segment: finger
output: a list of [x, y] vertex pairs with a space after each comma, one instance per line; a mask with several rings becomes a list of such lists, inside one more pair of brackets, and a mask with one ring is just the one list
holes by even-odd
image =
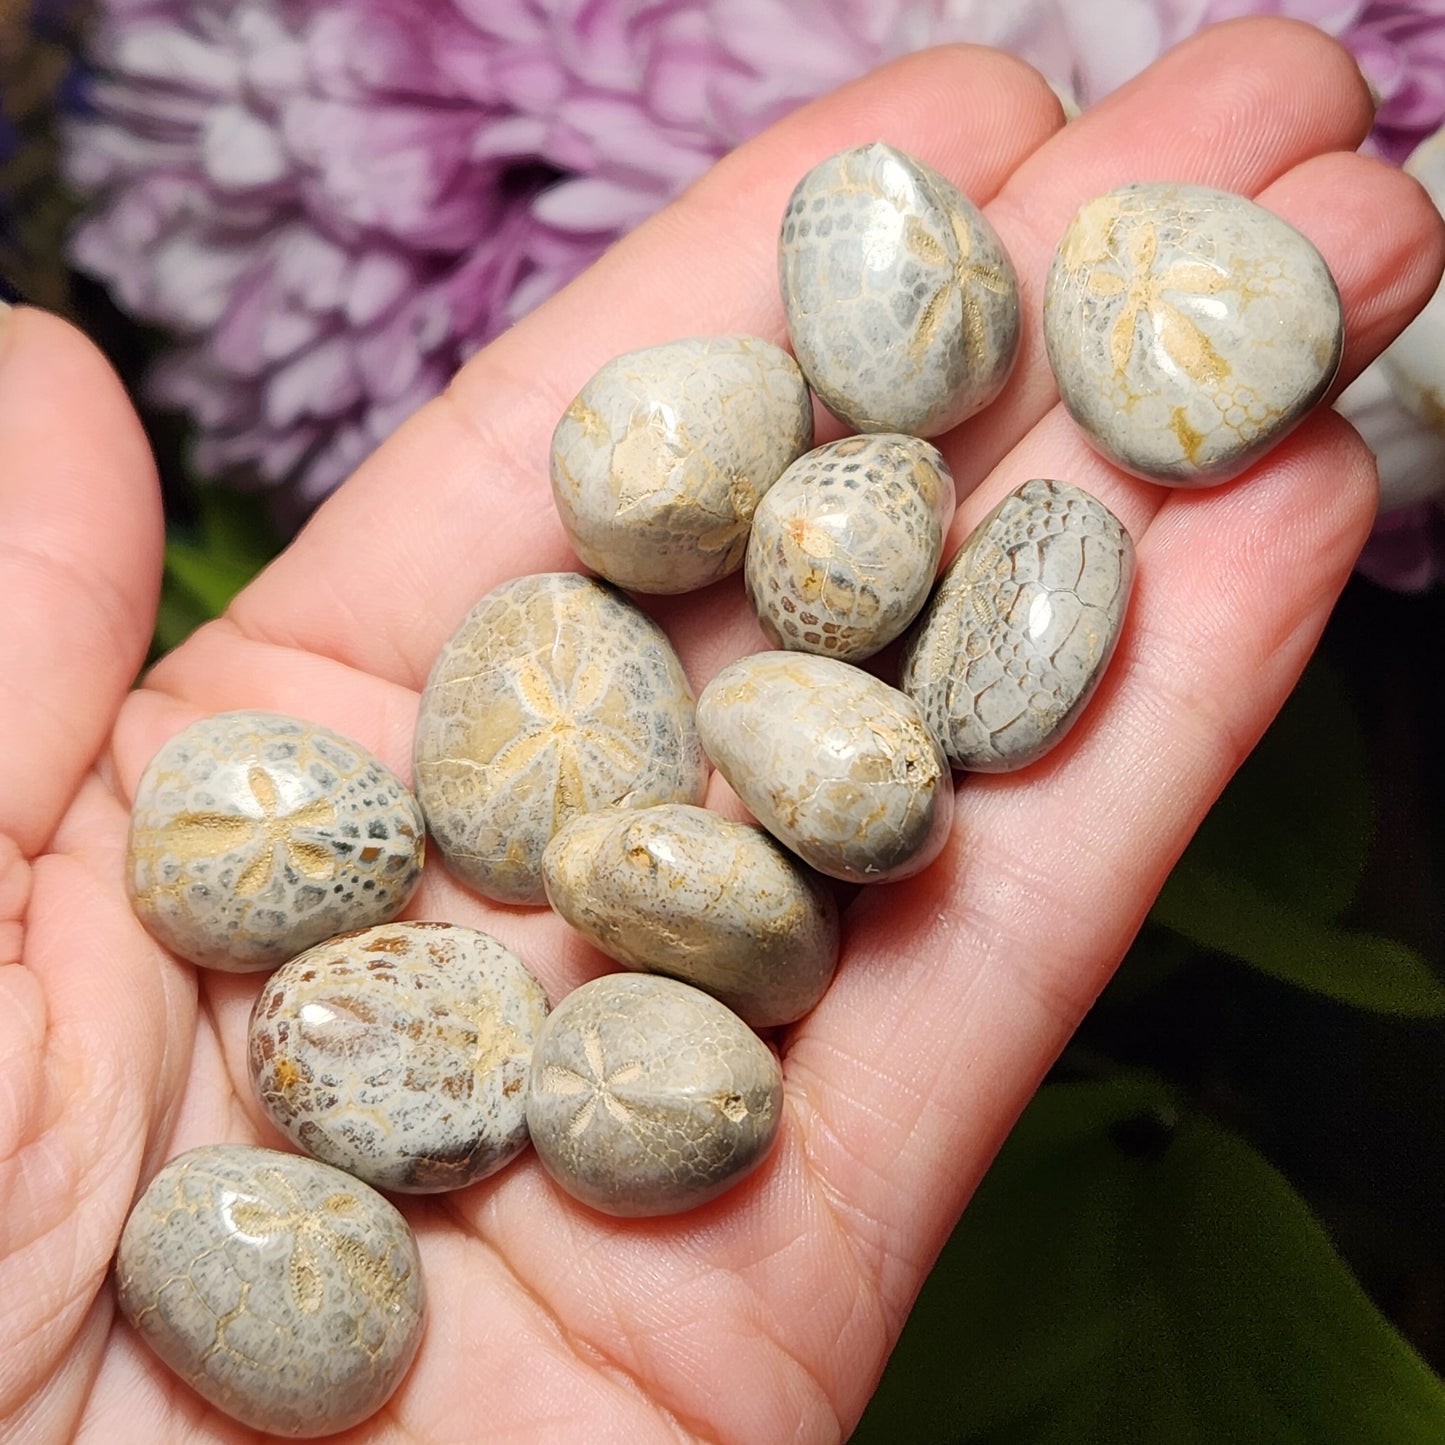
[[[983, 203], [1005, 182], [1007, 241], [1021, 269], [1028, 327], [1017, 382], [969, 444], [989, 466], [1049, 404], [1035, 316], [1048, 256], [1068, 215], [1088, 194], [1146, 171], [1258, 188], [1313, 152], [1357, 144], [1368, 123], [1368, 99], [1347, 55], [1307, 26], [1261, 22], [1208, 30], [1116, 98], [1057, 134], [1057, 109], [1036, 75], [994, 54], [961, 48], [911, 57], [787, 119], [729, 158], [676, 204], [617, 247], [601, 264], [469, 364], [446, 397], [422, 411], [319, 513], [289, 556], [242, 598], [233, 616], [248, 633], [339, 657], [354, 666], [415, 686], [441, 642], [476, 596], [510, 575], [576, 565], [552, 508], [545, 467], [551, 430], [571, 396], [604, 359], [630, 346], [673, 336], [741, 327], [780, 339], [784, 332], [775, 276], [776, 229], [788, 192], [808, 165], [847, 144], [881, 135], [940, 167]], [[739, 612], [735, 596], [720, 591], [680, 610]], [[1190, 126], [1169, 124], [1186, 83], [1191, 96]], [[310, 604], [300, 611], [289, 602], [296, 586], [309, 588]], [[1322, 83], [1300, 87], [1298, 74], [1317, 75]], [[1084, 163], [1099, 147], [1112, 159]]]
[[152, 627], [159, 581], [162, 532], [158, 491], [147, 445], [121, 385], [94, 348], [69, 326], [45, 313], [22, 307], [0, 317], [0, 590], [10, 616], [0, 635], [0, 835], [12, 838], [26, 857], [40, 850], [103, 744], [120, 702], [143, 660]]

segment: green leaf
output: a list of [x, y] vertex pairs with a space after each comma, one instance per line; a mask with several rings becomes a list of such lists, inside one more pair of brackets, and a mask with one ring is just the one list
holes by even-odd
[[1373, 827], [1373, 805], [1368, 779], [1366, 743], [1346, 689], [1337, 673], [1322, 657], [1315, 657], [1278, 716], [1202, 824], [1184, 857], [1197, 865], [1238, 876], [1309, 917], [1335, 920], [1353, 900], [1368, 858]]
[[1415, 1017], [1445, 1014], [1445, 986], [1420, 954], [1398, 941], [1338, 925], [1337, 920], [1354, 898], [1369, 855], [1373, 811], [1363, 737], [1337, 674], [1317, 658], [1254, 754], [1243, 765], [1171, 874], [1149, 917], [1200, 947], [1235, 957], [1276, 978], [1355, 1007]]
[[1445, 1014], [1445, 988], [1422, 955], [1396, 940], [1315, 920], [1304, 912], [1266, 895], [1247, 879], [1201, 866], [1187, 854], [1175, 868], [1150, 916], [1200, 945], [1245, 961], [1273, 977], [1356, 1007], [1415, 1018]]
[[1201, 1117], [1175, 1118], [1173, 1099], [1160, 1085], [1132, 1074], [1111, 1082], [1046, 1086], [1023, 1116], [927, 1282], [853, 1445], [1056, 1445], [1216, 1445], [1220, 1442], [1296, 1442], [1306, 1445], [1435, 1445], [1445, 1437], [1445, 1387], [1366, 1298], [1306, 1206], [1279, 1173], [1237, 1136]]
[[222, 614], [234, 597], [279, 550], [279, 541], [266, 518], [260, 497], [205, 487], [196, 493], [201, 518], [189, 537], [173, 536], [167, 540], [161, 599], [154, 639], [155, 652], [170, 650], [203, 623]]

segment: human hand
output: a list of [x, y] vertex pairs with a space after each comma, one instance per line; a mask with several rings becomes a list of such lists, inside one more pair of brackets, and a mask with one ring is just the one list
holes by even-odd
[[[1130, 179], [1189, 179], [1255, 195], [1315, 241], [1339, 280], [1349, 328], [1342, 384], [1382, 348], [1434, 288], [1445, 247], [1429, 202], [1400, 174], [1352, 152], [1371, 122], [1368, 95], [1345, 53], [1305, 26], [1259, 21], [1207, 31], [1067, 128], [1041, 79], [1007, 57], [961, 48], [906, 59], [795, 115], [737, 153], [565, 292], [472, 361], [445, 395], [403, 426], [221, 620], [206, 627], [125, 695], [152, 626], [161, 534], [153, 481], [135, 420], [93, 352], [52, 318], [18, 311], [0, 342], [0, 561], [12, 620], [0, 633], [0, 812], [0, 1199], [0, 1423], [21, 1439], [240, 1440], [248, 1434], [175, 1381], [116, 1316], [106, 1271], [132, 1197], [166, 1159], [201, 1142], [282, 1143], [249, 1093], [243, 1042], [256, 976], [199, 973], [158, 948], [129, 912], [122, 865], [129, 798], [145, 762], [166, 738], [201, 714], [238, 707], [278, 708], [338, 728], [406, 776], [418, 693], [436, 651], [477, 596], [509, 576], [574, 566], [545, 479], [551, 427], [582, 383], [611, 354], [679, 335], [741, 329], [784, 340], [775, 272], [776, 225], [791, 187], [811, 163], [845, 146], [883, 137], [940, 169], [986, 208], [1020, 270], [1026, 321], [1021, 360], [1002, 399], [942, 444], [963, 493], [950, 552], [1002, 494], [1032, 476], [1062, 476], [1101, 497], [1136, 538], [1139, 580], [1118, 655], [1086, 715], [1054, 753], [1020, 774], [965, 779], [948, 848], [922, 875], [859, 893], [845, 914], [843, 961], [831, 990], [809, 1018], [780, 1034], [787, 1108], [775, 1151], [756, 1173], [713, 1205], [677, 1218], [616, 1221], [556, 1192], [531, 1156], [461, 1193], [400, 1201], [420, 1240], [431, 1320], [413, 1371], [357, 1440], [837, 1441], [860, 1415], [921, 1280], [1002, 1138], [1123, 953], [1188, 836], [1293, 686], [1369, 528], [1376, 495], [1372, 462], [1353, 431], [1325, 410], [1236, 485], [1173, 493], [1124, 476], [1089, 451], [1056, 401], [1038, 326], [1043, 279], [1057, 235], [1080, 202]], [[520, 953], [556, 998], [608, 965], [549, 914], [483, 903], [433, 864], [406, 915], [480, 926]], [[736, 578], [695, 596], [643, 600], [676, 643], [698, 689], [731, 657], [764, 646]]]

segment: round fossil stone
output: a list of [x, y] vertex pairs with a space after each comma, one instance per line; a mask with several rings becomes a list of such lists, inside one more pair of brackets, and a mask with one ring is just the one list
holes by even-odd
[[1240, 473], [1294, 427], [1325, 393], [1340, 363], [1343, 344], [1343, 307], [1331, 273], [1313, 245], [1284, 221], [1245, 198], [1203, 186], [1144, 182], [1119, 188], [1082, 206], [1064, 233], [1047, 278], [1043, 334], [1064, 404], [1098, 451], [1143, 478], [1176, 486], [1200, 486], [1222, 482]]
[[424, 1290], [416, 1244], [410, 1228], [393, 1206], [363, 1183], [314, 1160], [251, 1146], [220, 1144], [192, 1150], [174, 1159], [157, 1174], [135, 1205], [123, 1230], [115, 1263], [118, 1302], [124, 1315], [166, 1365], [215, 1407], [252, 1428], [292, 1438], [326, 1435], [359, 1423], [381, 1408], [401, 1381], [418, 1347], [423, 1326]]
[[273, 968], [311, 945], [338, 932], [392, 919], [403, 909], [420, 879], [426, 834], [417, 800], [395, 775], [360, 745], [322, 726], [267, 711], [239, 711], [204, 717], [167, 741], [143, 771], [132, 808], [126, 865], [128, 891], [135, 911], [153, 935], [180, 955], [206, 967], [239, 972]]
[[830, 658], [780, 651], [747, 655], [722, 669], [698, 699], [698, 726], [706, 751], [745, 805], [769, 832], [820, 872], [854, 883], [884, 882], [912, 875], [932, 862], [948, 838], [954, 798], [949, 767], [912, 699], [858, 668]]
[[429, 827], [452, 872], [490, 898], [512, 903], [542, 903], [541, 853], [556, 830], [577, 812], [669, 802], [701, 802], [708, 770], [696, 733], [693, 694], [677, 656], [657, 625], [608, 585], [573, 573], [529, 575], [504, 583], [481, 599], [440, 652], [421, 699], [414, 754], [417, 792]]
[[977, 771], [1000, 772], [1022, 767], [1042, 756], [1066, 734], [1099, 682], [1117, 643], [1133, 580], [1134, 554], [1129, 534], [1109, 510], [1082, 490], [1057, 480], [1031, 480], [1006, 498], [970, 536], [947, 568], [906, 647], [900, 671], [900, 688], [915, 700], [953, 765]]
[[535, 1051], [528, 1093], [528, 1123], [536, 1151], [548, 1173], [571, 1195], [598, 1210], [618, 1216], [645, 1216], [683, 1212], [713, 1199], [757, 1167], [773, 1142], [781, 1118], [782, 1080], [776, 1057], [740, 1019], [713, 997], [677, 980], [648, 974], [615, 974], [592, 980], [565, 997], [547, 1021]]
[[1019, 292], [1013, 266], [987, 218], [955, 186], [931, 168], [880, 141], [840, 153], [816, 165], [798, 184], [785, 211], [780, 238], [780, 282], [794, 352], [814, 391], [831, 411], [856, 431], [939, 435], [990, 403], [1002, 389], [1017, 354], [1020, 331]]
[[554, 496], [561, 520], [581, 561], [620, 586], [651, 593], [676, 593], [703, 587], [739, 569], [756, 504], [787, 466], [813, 443], [812, 399], [798, 366], [787, 353], [763, 339], [742, 334], [684, 338], [618, 356], [604, 365], [569, 406], [553, 435], [550, 466]]
[[925, 603], [941, 558], [944, 536], [955, 509], [955, 487], [945, 460], [929, 443], [907, 435], [853, 436], [816, 448], [791, 465], [757, 508], [744, 573], [747, 592], [765, 634], [775, 647], [858, 661], [870, 656], [902, 633]]
[[548, 1010], [545, 992], [520, 959], [489, 935], [449, 923], [404, 921], [343, 935], [304, 952], [271, 975], [252, 1007], [248, 1040], [249, 1072], [257, 1097], [277, 1126], [310, 1154], [380, 1188], [416, 1192], [455, 1189], [484, 1178], [510, 1161], [526, 1145], [525, 1082], [535, 1039]]
[[608, 955], [629, 966], [676, 977], [717, 997], [751, 1026], [759, 1028], [795, 1022], [813, 1007], [831, 982], [839, 950], [838, 913], [831, 891], [761, 830], [687, 804], [578, 816], [553, 838], [542, 859], [548, 899], [562, 917]]

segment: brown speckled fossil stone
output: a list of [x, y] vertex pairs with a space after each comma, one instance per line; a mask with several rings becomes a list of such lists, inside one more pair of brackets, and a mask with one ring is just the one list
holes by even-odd
[[237, 711], [202, 718], [166, 742], [142, 773], [132, 810], [126, 865], [127, 887], [136, 912], [151, 933], [182, 956], [204, 966], [238, 972], [273, 968], [309, 946], [339, 932], [389, 920], [401, 912], [419, 881], [424, 855], [424, 829], [418, 802], [398, 778], [360, 745], [322, 726], [268, 711]]
[[812, 400], [798, 366], [786, 352], [757, 336], [725, 335], [686, 338], [627, 353], [604, 364], [571, 403], [553, 434], [550, 467], [555, 502], [565, 529], [583, 563], [620, 586], [649, 593], [676, 593], [701, 588], [739, 569], [755, 507], [786, 467], [812, 444]]
[[548, 1010], [544, 990], [520, 959], [489, 935], [447, 922], [397, 922], [341, 936], [309, 950], [271, 974], [254, 1004], [248, 1036], [248, 1067], [256, 1095], [276, 1125], [310, 1154], [380, 1188], [416, 1192], [456, 1189], [484, 1178], [507, 1164], [526, 1144], [525, 1085], [533, 1044]]
[[1063, 738], [1094, 691], [1115, 649], [1132, 586], [1135, 553], [1128, 533], [1110, 511], [1083, 490], [1058, 480], [1031, 480], [1005, 499], [968, 539], [951, 562], [906, 646], [900, 672], [900, 688], [915, 700], [953, 765], [977, 771], [1008, 772], [1033, 762]]
[[600, 1211], [624, 1217], [679, 1213], [708, 1202], [760, 1165], [774, 1140], [781, 1116], [783, 1079], [775, 1056], [741, 1020], [716, 999], [682, 982], [650, 974], [613, 974], [590, 981], [563, 998], [545, 1025], [535, 1053], [529, 1089], [528, 1123], [537, 1153], [548, 1173], [571, 1195]]
[[941, 454], [927, 442], [901, 433], [851, 437], [823, 445], [793, 463], [764, 498], [756, 513], [745, 564], [745, 585], [764, 632], [775, 647], [859, 661], [872, 655], [904, 631], [926, 601], [941, 559], [944, 537], [955, 510], [955, 483]]
[[840, 946], [837, 908], [831, 890], [762, 830], [689, 805], [663, 805], [650, 808], [578, 816], [550, 842], [542, 860], [548, 899], [557, 912], [599, 948], [624, 964], [682, 979], [714, 995], [755, 1028], [792, 1023], [813, 1007], [831, 982]]
[[415, 1355], [423, 1328], [424, 1292], [415, 1239], [398, 1210], [366, 1185], [316, 1160], [249, 1146], [218, 1143], [173, 1158], [155, 1177], [132, 1209], [122, 1234], [114, 1266], [121, 1312], [166, 1365], [215, 1407], [252, 1428], [299, 1439], [329, 1434], [359, 1423], [381, 1408], [401, 1381]]
[[909, 876], [931, 863], [947, 840], [955, 798], [948, 765], [913, 700], [857, 667], [830, 658], [778, 651], [744, 656], [722, 669], [703, 692], [698, 704], [698, 725], [705, 749], [744, 804], [774, 836], [820, 872], [851, 882], [878, 883]]
[[794, 353], [812, 388], [833, 413], [857, 431], [940, 435], [991, 402], [1002, 389], [1016, 357], [1021, 329], [1016, 273], [995, 231], [979, 209], [941, 174], [891, 146], [877, 142], [845, 151], [817, 164], [798, 184], [785, 211], [780, 240], [780, 281]]
[[421, 699], [414, 753], [417, 792], [429, 827], [453, 874], [499, 902], [544, 903], [541, 872], [541, 854], [555, 830], [577, 813], [666, 802], [701, 802], [708, 770], [696, 733], [693, 693], [676, 654], [658, 626], [613, 588], [575, 573], [524, 576], [502, 584], [480, 600], [441, 650]]

